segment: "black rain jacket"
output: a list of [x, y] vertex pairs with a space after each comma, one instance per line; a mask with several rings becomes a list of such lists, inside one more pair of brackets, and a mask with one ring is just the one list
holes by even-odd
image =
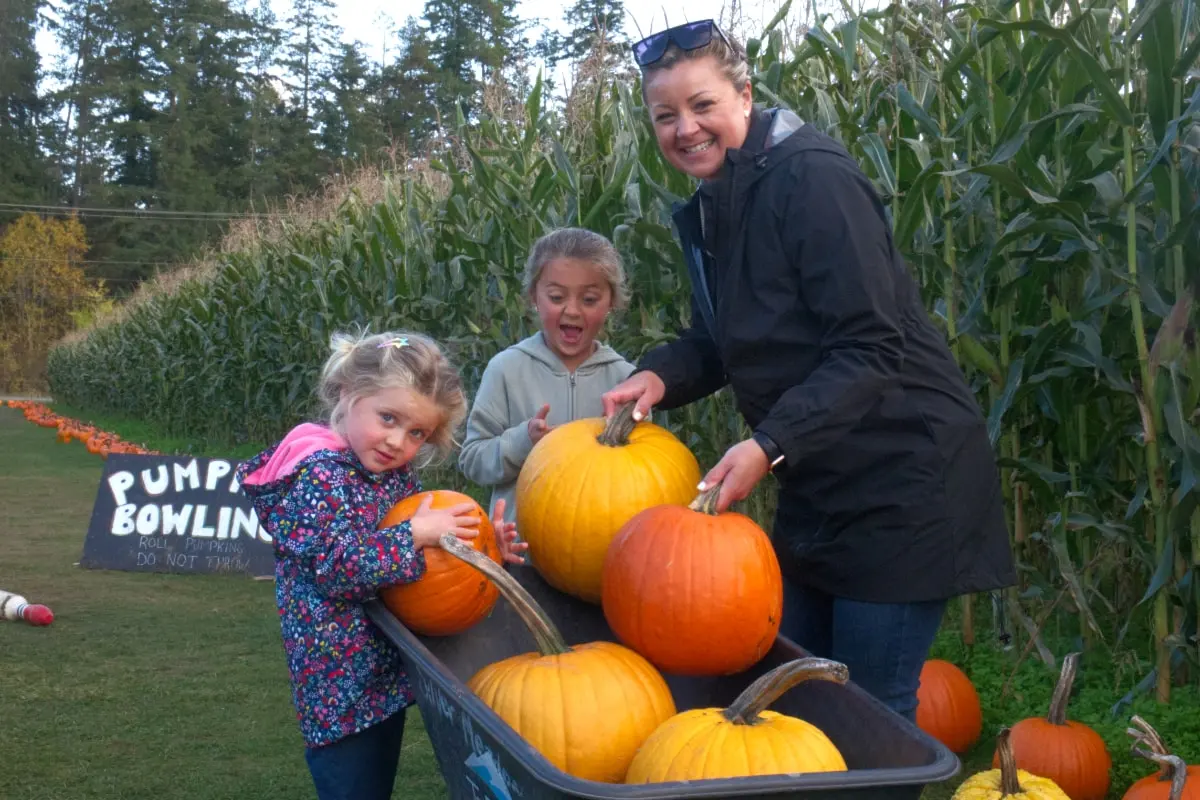
[[755, 108], [744, 148], [727, 150], [724, 171], [675, 210], [674, 219], [692, 285], [692, 325], [678, 339], [647, 352], [638, 369], [655, 371], [667, 386], [661, 410], [683, 406], [730, 385], [746, 424], [777, 442], [787, 460], [776, 472], [781, 489], [772, 537], [786, 577], [839, 597], [876, 602], [918, 602], [1001, 588], [1016, 583], [997, 466], [981, 412], [940, 331], [932, 323], [893, 239], [883, 206], [867, 177], [841, 145], [786, 110]]

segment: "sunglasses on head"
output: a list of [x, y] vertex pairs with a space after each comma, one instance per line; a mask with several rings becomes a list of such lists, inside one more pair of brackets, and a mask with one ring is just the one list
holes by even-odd
[[712, 18], [673, 27], [646, 37], [633, 46], [633, 53], [637, 64], [641, 67], [649, 66], [662, 58], [671, 41], [687, 52], [708, 45], [712, 40], [714, 32], [729, 47], [733, 49], [728, 39]]

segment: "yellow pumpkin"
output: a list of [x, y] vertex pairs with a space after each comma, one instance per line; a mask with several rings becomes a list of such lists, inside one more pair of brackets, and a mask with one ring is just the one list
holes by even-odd
[[601, 603], [602, 568], [608, 547], [620, 528], [636, 514], [655, 505], [687, 505], [692, 499], [701, 476], [697, 458], [671, 432], [647, 420], [636, 424], [632, 419], [633, 402], [619, 409], [607, 422], [601, 418], [581, 419], [556, 427], [533, 447], [521, 468], [515, 491], [517, 529], [529, 546], [530, 561], [548, 583], [563, 592], [595, 604]]
[[1051, 779], [1037, 776], [1017, 768], [1010, 742], [1010, 728], [1004, 728], [999, 733], [997, 743], [999, 767], [977, 773], [961, 784], [954, 794], [952, 800], [1035, 800], [1069, 800], [1068, 795]]
[[537, 644], [537, 652], [522, 653], [483, 667], [466, 684], [503, 720], [559, 770], [579, 778], [610, 783], [621, 782], [635, 753], [649, 734], [677, 711], [664, 677], [642, 656], [620, 645], [602, 640], [569, 647], [535, 600], [501, 566], [448, 533], [441, 541], [443, 549], [485, 573], [526, 623]]
[[814, 678], [844, 683], [849, 676], [845, 664], [811, 657], [788, 662], [765, 674], [753, 683], [727, 708], [692, 709], [675, 715], [651, 734], [632, 761], [625, 780], [629, 784], [740, 777], [764, 775], [847, 771], [847, 766], [838, 749], [819, 728], [804, 720], [765, 709], [778, 697], [800, 682]]

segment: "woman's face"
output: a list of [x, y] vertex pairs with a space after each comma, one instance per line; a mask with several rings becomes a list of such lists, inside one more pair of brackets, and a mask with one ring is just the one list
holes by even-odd
[[749, 83], [738, 92], [725, 75], [715, 57], [681, 60], [669, 68], [650, 72], [645, 83], [646, 100], [658, 143], [668, 162], [688, 175], [702, 180], [712, 178], [721, 170], [727, 148], [741, 148], [747, 135], [752, 102]]

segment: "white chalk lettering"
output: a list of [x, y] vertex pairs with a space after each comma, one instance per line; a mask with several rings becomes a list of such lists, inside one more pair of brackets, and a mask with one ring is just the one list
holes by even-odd
[[191, 531], [191, 536], [198, 538], [212, 538], [215, 533], [215, 529], [210, 526], [205, 525], [205, 520], [207, 513], [207, 505], [198, 505], [196, 508], [196, 513], [193, 519], [193, 525]]
[[126, 504], [126, 491], [134, 485], [135, 480], [133, 474], [128, 471], [119, 471], [109, 477], [108, 482], [116, 505], [121, 506]]
[[152, 504], [148, 504], [141, 507], [138, 512], [136, 520], [136, 527], [139, 534], [143, 536], [147, 536], [158, 532], [160, 519], [160, 512], [158, 506]]
[[200, 484], [199, 470], [197, 461], [193, 458], [186, 467], [177, 464], [174, 465], [175, 487], [176, 492], [183, 492], [183, 478], [189, 478], [189, 487], [194, 490], [199, 488]]
[[157, 496], [165, 492], [170, 487], [170, 475], [166, 465], [161, 463], [156, 469], [157, 477], [151, 477], [151, 471], [148, 469], [141, 471], [141, 478], [143, 486], [148, 495], [153, 496]]
[[113, 535], [122, 536], [131, 534], [135, 531], [134, 515], [137, 508], [136, 504], [124, 504], [117, 507], [113, 517], [112, 525], [110, 531]]
[[157, 565], [157, 554], [152, 552], [144, 553], [139, 552], [137, 555], [137, 566], [153, 566]]
[[214, 460], [209, 463], [205, 484], [206, 491], [214, 491], [219, 480], [231, 471], [231, 467], [228, 461], [221, 460]]

